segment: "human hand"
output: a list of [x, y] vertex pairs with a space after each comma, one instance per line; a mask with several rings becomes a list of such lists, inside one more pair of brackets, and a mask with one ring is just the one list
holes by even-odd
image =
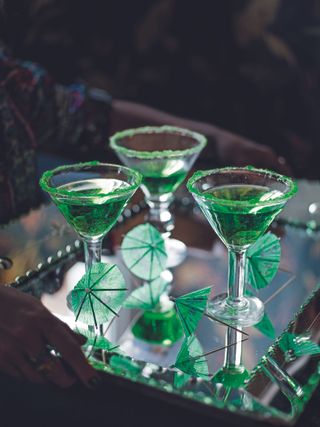
[[[82, 336], [72, 331], [68, 326], [53, 315], [43, 306], [39, 300], [16, 289], [3, 286], [0, 286], [0, 371], [14, 377], [37, 383], [51, 383], [63, 387], [70, 386], [79, 380], [88, 387], [92, 388], [100, 381], [97, 372], [90, 366], [81, 350], [81, 346], [87, 340]], [[59, 358], [55, 353], [59, 353]]]
[[226, 131], [222, 131], [217, 134], [217, 132], [214, 133], [214, 137], [216, 142], [216, 152], [219, 160], [219, 164], [229, 166], [242, 166], [251, 165], [256, 167], [267, 168], [286, 175], [293, 175], [290, 167], [286, 161], [282, 156], [277, 156], [273, 149], [264, 145], [255, 143], [243, 137]]
[[224, 166], [245, 166], [250, 165], [262, 168], [270, 169], [286, 175], [292, 175], [291, 169], [284, 158], [276, 154], [272, 148], [261, 144], [256, 143], [244, 137], [227, 131], [208, 123], [188, 119], [171, 115], [143, 105], [121, 100], [114, 100], [110, 122], [110, 133], [112, 134], [123, 129], [149, 125], [155, 125], [157, 126], [165, 124], [189, 129], [200, 133], [206, 136], [208, 140], [208, 144], [199, 157], [208, 165], [208, 168], [215, 165]]

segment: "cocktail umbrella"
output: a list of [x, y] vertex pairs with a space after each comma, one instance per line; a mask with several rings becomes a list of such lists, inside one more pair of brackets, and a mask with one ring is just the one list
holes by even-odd
[[136, 362], [131, 358], [124, 355], [118, 354], [120, 355], [113, 355], [110, 359], [109, 364], [112, 369], [117, 372], [122, 374], [126, 374], [126, 376], [136, 378], [141, 372], [143, 368], [143, 364], [141, 363]]
[[[183, 372], [192, 376], [205, 377], [209, 376], [208, 367], [206, 357], [220, 351], [238, 344], [236, 341], [231, 343], [227, 345], [224, 345], [204, 353], [200, 343], [194, 334], [186, 337], [177, 356], [176, 363], [171, 367], [180, 369]], [[240, 341], [244, 342], [249, 339], [246, 337]]]
[[258, 239], [247, 251], [247, 263], [246, 280], [253, 288], [258, 290], [267, 286], [271, 282], [278, 270], [280, 262], [281, 252], [280, 240], [272, 233], [267, 233]]
[[160, 301], [160, 297], [161, 297], [168, 287], [169, 283], [161, 277], [158, 278], [149, 283], [147, 283], [140, 287], [134, 290], [128, 297], [125, 301], [123, 306], [127, 308], [133, 309], [152, 310], [156, 308]]
[[258, 324], [254, 325], [255, 328], [259, 330], [262, 334], [270, 338], [270, 339], [274, 339], [276, 338], [276, 334], [274, 326], [268, 314], [265, 312], [263, 317], [261, 321]]
[[173, 382], [174, 388], [179, 389], [183, 388], [192, 378], [192, 375], [187, 374], [182, 372], [175, 372]]
[[[262, 334], [272, 339], [276, 339], [276, 334], [274, 326], [267, 312], [265, 310], [263, 317], [260, 322], [254, 325], [254, 328], [258, 329]], [[245, 295], [252, 296], [253, 294], [248, 288], [245, 292]]]
[[208, 367], [206, 357], [204, 353], [200, 343], [194, 334], [186, 337], [177, 356], [176, 362], [173, 367], [180, 369], [184, 373], [197, 377], [203, 377], [205, 378], [209, 376]]
[[307, 355], [316, 355], [320, 354], [320, 346], [314, 342], [310, 338], [310, 333], [305, 334], [297, 335], [287, 332], [285, 332], [280, 339], [279, 346], [285, 354], [286, 358], [291, 359]]
[[156, 279], [166, 268], [167, 257], [164, 240], [159, 231], [149, 224], [142, 224], [131, 230], [124, 238], [121, 246], [122, 256], [125, 264], [133, 274], [142, 279], [149, 281]]
[[125, 282], [122, 274], [115, 264], [98, 263], [93, 265], [90, 273], [83, 276], [71, 293], [71, 300], [73, 312], [75, 313], [76, 321], [80, 321], [88, 325], [94, 325], [96, 329], [100, 324], [106, 323], [115, 316], [117, 316], [122, 304], [126, 297], [126, 291]]
[[85, 348], [92, 347], [91, 351], [94, 350], [103, 350], [107, 352], [118, 352], [117, 350], [119, 349], [119, 345], [111, 343], [108, 339], [101, 335], [98, 335], [94, 330], [90, 329], [76, 328], [76, 332], [80, 333], [81, 334], [87, 338], [87, 340], [84, 346]]
[[176, 310], [181, 322], [184, 332], [187, 337], [193, 334], [197, 327], [199, 322], [203, 316], [207, 308], [208, 298], [211, 291], [211, 287], [207, 287], [187, 294], [172, 300], [174, 300]]
[[211, 291], [211, 287], [207, 287], [200, 290], [189, 293], [178, 298], [171, 297], [170, 299], [175, 302], [175, 306], [186, 336], [189, 336], [194, 333], [203, 315], [210, 319], [218, 322], [222, 324], [240, 332], [244, 335], [248, 335], [247, 333], [214, 317], [214, 316], [207, 312], [207, 308], [208, 298]]

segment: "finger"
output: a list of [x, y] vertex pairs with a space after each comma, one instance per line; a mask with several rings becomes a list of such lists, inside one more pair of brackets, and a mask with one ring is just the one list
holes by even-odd
[[279, 156], [277, 160], [278, 160], [279, 168], [279, 172], [288, 176], [292, 176], [293, 174], [292, 168], [290, 166], [285, 158], [281, 156]]
[[27, 359], [30, 363], [29, 357], [24, 351], [21, 347], [21, 343], [14, 337], [7, 336], [5, 342], [5, 346], [0, 347], [0, 371], [6, 373], [16, 378], [25, 379], [30, 379], [30, 381], [39, 382], [39, 377], [35, 374], [29, 376], [29, 370], [24, 370], [25, 365]]
[[55, 321], [56, 319], [60, 325], [78, 341], [81, 346], [85, 344], [87, 341], [87, 337], [77, 331], [75, 331], [68, 326], [68, 324], [67, 324], [60, 319], [55, 317], [54, 316]]
[[19, 373], [20, 377], [26, 380], [34, 383], [41, 384], [45, 383], [45, 379], [41, 376], [37, 370], [36, 366], [35, 366], [30, 362], [29, 358], [21, 353], [22, 354], [16, 354], [13, 361], [12, 362], [15, 368]]
[[76, 339], [80, 346], [84, 345], [87, 341], [87, 337], [86, 337], [82, 334], [78, 332], [73, 331], [71, 330], [72, 333], [75, 339]]
[[62, 328], [56, 323], [52, 328], [47, 330], [47, 340], [61, 355], [63, 359], [74, 372], [81, 382], [90, 387], [95, 383], [98, 377], [97, 372], [90, 366], [81, 349], [78, 342], [71, 333], [64, 328]]
[[63, 388], [67, 388], [73, 385], [77, 381], [74, 375], [67, 366], [65, 366], [62, 360], [57, 357], [51, 356], [41, 364], [37, 369], [37, 371], [42, 378], [45, 382], [49, 382], [53, 384]]
[[260, 148], [259, 163], [264, 167], [271, 168], [280, 173], [288, 175], [291, 175], [292, 173], [291, 169], [286, 160], [283, 156], [279, 156], [270, 148], [262, 145], [258, 148]]
[[64, 388], [71, 386], [75, 381], [75, 377], [66, 365], [65, 367], [59, 358], [51, 354], [49, 349], [47, 346], [43, 345], [41, 350], [36, 353], [36, 356], [31, 357], [26, 353], [22, 358], [19, 354], [17, 357], [18, 361], [17, 365], [24, 377], [30, 381], [38, 383], [50, 382]]

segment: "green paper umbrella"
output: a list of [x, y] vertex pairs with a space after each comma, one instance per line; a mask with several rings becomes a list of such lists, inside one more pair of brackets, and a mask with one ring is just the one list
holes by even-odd
[[179, 389], [183, 387], [191, 380], [192, 376], [188, 374], [186, 374], [182, 372], [175, 372], [173, 382], [174, 388]]
[[126, 234], [121, 245], [121, 249], [124, 262], [127, 267], [133, 274], [142, 279], [151, 281], [160, 276], [161, 272], [166, 269], [167, 255], [165, 249], [165, 243], [163, 238], [159, 231], [149, 224], [143, 224], [136, 227]]
[[239, 366], [233, 369], [228, 367], [223, 367], [218, 370], [214, 375], [211, 382], [218, 384], [222, 384], [227, 389], [237, 389], [243, 386], [248, 379], [249, 379], [250, 375], [249, 371], [243, 366]]
[[76, 328], [76, 332], [81, 334], [87, 338], [87, 340], [85, 344], [85, 348], [90, 346], [95, 350], [104, 350], [107, 352], [115, 352], [119, 347], [119, 345], [116, 345], [112, 343], [107, 339], [103, 336], [96, 334], [93, 330]]
[[[265, 312], [263, 317], [261, 321], [253, 326], [259, 330], [262, 334], [272, 339], [275, 339], [276, 337], [275, 329], [273, 323], [272, 323], [270, 318], [266, 312]], [[252, 296], [254, 295], [249, 289], [245, 290], [245, 295]]]
[[174, 367], [179, 369], [183, 372], [190, 375], [198, 377], [206, 377], [209, 375], [207, 361], [200, 343], [194, 334], [185, 338], [177, 357]]
[[113, 355], [110, 359], [109, 364], [114, 370], [119, 372], [128, 374], [129, 376], [134, 377], [138, 376], [142, 370], [142, 368], [140, 365], [130, 358], [122, 355]]
[[310, 338], [310, 334], [301, 335], [297, 335], [287, 332], [281, 337], [279, 342], [279, 346], [284, 353], [290, 357], [298, 357], [308, 355], [316, 355], [320, 354], [320, 346], [313, 342]]
[[248, 283], [250, 283], [253, 288], [258, 289], [264, 288], [271, 282], [278, 270], [281, 256], [281, 248], [279, 239], [271, 233], [267, 233], [258, 239], [247, 251], [247, 273], [246, 278]]
[[98, 263], [93, 265], [90, 274], [85, 274], [74, 288], [71, 294], [72, 309], [76, 317], [76, 321], [80, 321], [89, 325], [93, 325], [97, 328], [99, 324], [107, 323], [113, 317], [117, 315], [126, 296], [126, 291], [125, 282], [122, 274], [115, 264], [110, 264]]
[[150, 282], [152, 283], [147, 283], [140, 287], [134, 290], [128, 297], [124, 303], [124, 307], [132, 309], [153, 310], [159, 303], [160, 298], [166, 290], [170, 282], [165, 281], [162, 277], [160, 277]]
[[254, 325], [255, 328], [259, 330], [262, 334], [272, 339], [274, 339], [276, 338], [276, 334], [274, 326], [272, 323], [270, 318], [267, 313], [264, 313], [264, 315], [262, 319], [258, 324]]
[[208, 298], [211, 291], [211, 286], [203, 289], [196, 291], [190, 293], [182, 296], [174, 300], [176, 309], [185, 333], [187, 337], [193, 334], [197, 327], [199, 322], [203, 315], [207, 307]]

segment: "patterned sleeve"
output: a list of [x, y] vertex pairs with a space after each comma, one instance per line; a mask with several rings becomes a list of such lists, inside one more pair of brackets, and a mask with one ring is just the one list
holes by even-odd
[[108, 134], [108, 114], [110, 105], [106, 103], [96, 102], [90, 98], [87, 87], [82, 84], [74, 84], [67, 86], [55, 84], [47, 72], [39, 66], [31, 62], [25, 61], [16, 61], [16, 77], [13, 82], [14, 88], [14, 102], [17, 110], [24, 112], [23, 116], [30, 125], [34, 140], [34, 144], [39, 148], [64, 154], [71, 154], [76, 158], [81, 158], [88, 150], [99, 151]]
[[108, 131], [108, 103], [97, 102], [90, 99], [88, 90], [85, 85], [78, 84], [67, 86], [58, 85], [54, 83], [48, 73], [42, 68], [28, 61], [18, 61], [0, 49], [0, 144], [2, 148], [2, 155], [0, 159], [0, 195], [3, 203], [0, 207], [0, 223], [26, 210], [37, 203], [39, 196], [39, 188], [37, 174], [36, 154], [38, 150], [50, 151], [73, 159], [98, 158], [98, 150], [106, 157], [105, 142]]

